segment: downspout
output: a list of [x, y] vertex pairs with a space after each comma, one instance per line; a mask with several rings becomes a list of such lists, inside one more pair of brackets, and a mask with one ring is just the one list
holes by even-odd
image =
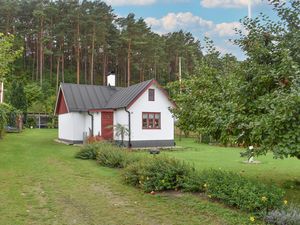
[[128, 127], [129, 131], [128, 140], [128, 147], [131, 148], [132, 147], [131, 140], [131, 116], [130, 111], [128, 111], [126, 107], [124, 108], [125, 110], [128, 114]]
[[88, 115], [91, 116], [91, 135], [94, 136], [94, 131], [93, 133], [94, 129], [94, 118], [93, 114], [91, 114], [88, 110]]

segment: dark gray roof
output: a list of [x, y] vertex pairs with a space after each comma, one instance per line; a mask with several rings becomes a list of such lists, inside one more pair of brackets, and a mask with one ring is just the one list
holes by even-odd
[[128, 106], [141, 92], [154, 80], [148, 80], [122, 89], [117, 92], [111, 97], [106, 106], [106, 108], [110, 108], [112, 109], [125, 107]]
[[103, 86], [93, 85], [86, 85], [76, 84], [62, 83], [60, 87], [63, 92], [67, 106], [70, 112], [76, 112], [80, 111], [84, 112], [93, 109], [115, 109], [125, 107], [129, 105], [153, 80], [149, 80], [138, 84], [136, 84], [126, 88], [118, 87]]

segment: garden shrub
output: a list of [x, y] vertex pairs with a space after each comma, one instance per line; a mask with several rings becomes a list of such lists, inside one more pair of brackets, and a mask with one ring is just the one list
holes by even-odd
[[80, 150], [80, 151], [76, 153], [75, 157], [77, 158], [84, 159], [91, 159], [95, 160], [96, 158], [97, 153], [99, 150], [100, 149], [109, 144], [105, 143], [103, 143], [97, 142], [99, 143], [95, 142], [97, 143], [88, 144], [83, 146]]
[[267, 224], [278, 225], [299, 225], [300, 223], [300, 209], [293, 206], [289, 206], [291, 207], [280, 209], [274, 210], [269, 212], [265, 218], [265, 220]]
[[112, 168], [123, 168], [132, 163], [138, 160], [138, 157], [122, 148], [117, 147], [111, 144], [101, 147], [97, 153], [97, 162], [102, 166], [104, 166]]
[[26, 126], [28, 128], [36, 128], [37, 126], [36, 119], [33, 117], [29, 117], [28, 119], [27, 117]]
[[5, 108], [0, 105], [0, 138], [2, 138], [4, 132], [4, 128], [7, 122], [7, 113], [5, 109]]
[[4, 132], [6, 126], [11, 126], [15, 127], [17, 126], [16, 121], [17, 121], [17, 117], [21, 115], [21, 112], [9, 104], [3, 103], [1, 104], [0, 105], [0, 138], [3, 136]]
[[282, 205], [282, 201], [284, 194], [283, 190], [277, 187], [273, 186], [268, 186], [258, 181], [251, 180], [241, 176], [241, 175], [231, 172], [224, 172], [220, 170], [210, 170], [208, 171], [203, 171], [201, 174], [201, 181], [205, 181], [203, 187], [208, 196], [212, 198], [217, 199], [221, 201], [230, 206], [236, 207], [246, 211], [264, 215], [268, 211], [271, 209], [276, 209]]
[[142, 188], [146, 192], [156, 191], [171, 190], [177, 190], [183, 188], [183, 183], [184, 179], [190, 175], [194, 169], [189, 165], [181, 161], [171, 158], [163, 156], [156, 156], [152, 157], [146, 158], [128, 166], [125, 170], [124, 175], [126, 183], [135, 186]]
[[205, 190], [204, 186], [203, 186], [205, 183], [204, 177], [202, 175], [199, 171], [192, 171], [188, 176], [184, 177], [183, 185], [182, 187], [182, 191], [187, 192], [204, 192]]

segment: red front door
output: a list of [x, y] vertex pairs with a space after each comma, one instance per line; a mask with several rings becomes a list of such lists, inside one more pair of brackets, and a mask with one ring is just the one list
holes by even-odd
[[101, 136], [106, 140], [112, 140], [113, 138], [113, 112], [102, 112], [101, 117]]

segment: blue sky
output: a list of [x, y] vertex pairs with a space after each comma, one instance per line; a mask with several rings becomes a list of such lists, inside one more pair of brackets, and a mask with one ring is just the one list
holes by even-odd
[[[210, 37], [215, 43], [218, 50], [222, 53], [231, 53], [241, 59], [245, 58], [239, 49], [227, 40], [234, 39], [236, 36], [233, 30], [235, 27], [240, 28], [241, 26], [238, 20], [248, 15], [247, 6], [249, 0], [103, 0], [108, 4], [112, 5], [115, 13], [119, 16], [126, 16], [130, 13], [134, 13], [138, 17], [144, 18], [148, 25], [151, 26], [153, 31], [162, 34], [175, 31], [182, 29], [182, 30], [192, 32], [194, 36], [200, 40], [202, 44], [204, 36]], [[272, 10], [272, 7], [268, 4], [266, 0], [251, 0], [252, 4], [252, 17], [256, 16], [261, 12], [269, 16], [273, 19], [276, 19], [276, 16]]]

